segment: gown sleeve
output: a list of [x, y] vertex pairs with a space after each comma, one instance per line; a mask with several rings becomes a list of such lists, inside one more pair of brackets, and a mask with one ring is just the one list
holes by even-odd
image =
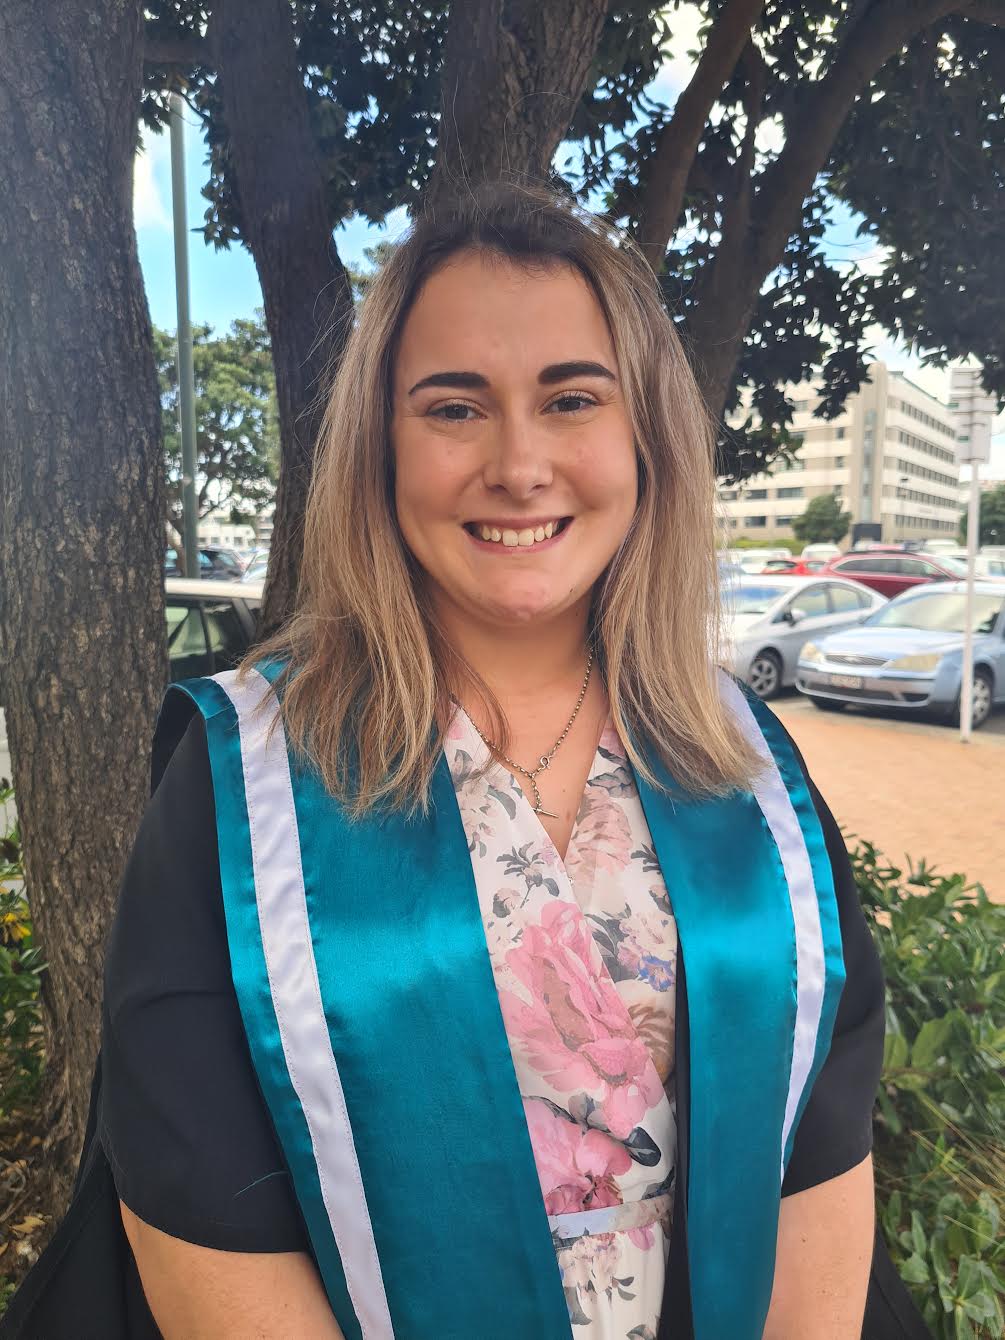
[[219, 872], [213, 792], [204, 724], [197, 713], [171, 757], [147, 809], [127, 867], [106, 956], [99, 1135], [121, 1200], [143, 1221], [173, 1236], [210, 1248], [248, 1252], [309, 1251], [308, 1240], [282, 1154], [257, 1083], [231, 977]]
[[834, 878], [846, 974], [846, 979], [838, 1007], [830, 1052], [816, 1080], [795, 1135], [792, 1152], [782, 1187], [782, 1196], [802, 1191], [846, 1172], [862, 1161], [872, 1149], [872, 1115], [882, 1066], [885, 1023], [885, 986], [879, 957], [860, 904], [849, 856], [839, 827], [815, 785], [807, 778], [826, 842]]

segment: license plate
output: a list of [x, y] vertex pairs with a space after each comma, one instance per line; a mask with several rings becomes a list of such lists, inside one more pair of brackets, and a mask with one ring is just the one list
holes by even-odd
[[849, 689], [861, 689], [863, 686], [863, 677], [859, 676], [835, 674], [828, 675], [829, 682], [833, 687]]

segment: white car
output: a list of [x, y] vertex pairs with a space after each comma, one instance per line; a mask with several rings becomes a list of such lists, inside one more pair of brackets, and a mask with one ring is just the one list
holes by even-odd
[[831, 559], [841, 556], [842, 551], [837, 544], [829, 542], [817, 542], [805, 545], [799, 556], [801, 560], [814, 559]]
[[804, 643], [857, 624], [875, 610], [887, 603], [883, 595], [850, 580], [824, 575], [805, 577], [744, 577], [723, 591], [729, 644], [726, 665], [764, 700], [775, 698], [782, 688], [795, 684], [799, 655]]

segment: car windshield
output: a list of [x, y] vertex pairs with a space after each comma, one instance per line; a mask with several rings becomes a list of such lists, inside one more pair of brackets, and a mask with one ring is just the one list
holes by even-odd
[[726, 613], [734, 615], [747, 615], [764, 613], [776, 600], [790, 588], [778, 585], [758, 584], [733, 587], [726, 594]]
[[[963, 633], [965, 626], [965, 595], [960, 592], [932, 592], [905, 600], [897, 600], [887, 604], [865, 621], [870, 626], [911, 628], [926, 631], [952, 633]], [[1002, 595], [989, 593], [974, 593], [973, 629], [974, 633], [990, 633], [1003, 603]]]

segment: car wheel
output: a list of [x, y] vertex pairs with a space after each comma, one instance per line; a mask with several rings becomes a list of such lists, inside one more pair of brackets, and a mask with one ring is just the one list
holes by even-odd
[[777, 696], [781, 688], [782, 674], [782, 664], [776, 653], [764, 649], [753, 658], [748, 671], [747, 682], [756, 695], [763, 700], [769, 700]]
[[977, 669], [974, 674], [972, 697], [972, 729], [978, 729], [985, 724], [991, 714], [993, 699], [993, 682], [987, 670]]
[[810, 700], [816, 708], [822, 711], [837, 712], [843, 711], [846, 705], [844, 702], [830, 699], [811, 696]]
[[[993, 682], [987, 670], [980, 668], [975, 669], [972, 696], [972, 706], [971, 729], [976, 730], [983, 726], [990, 716], [993, 706]], [[961, 698], [958, 694], [955, 704], [942, 718], [948, 726], [959, 726], [961, 719]]]

